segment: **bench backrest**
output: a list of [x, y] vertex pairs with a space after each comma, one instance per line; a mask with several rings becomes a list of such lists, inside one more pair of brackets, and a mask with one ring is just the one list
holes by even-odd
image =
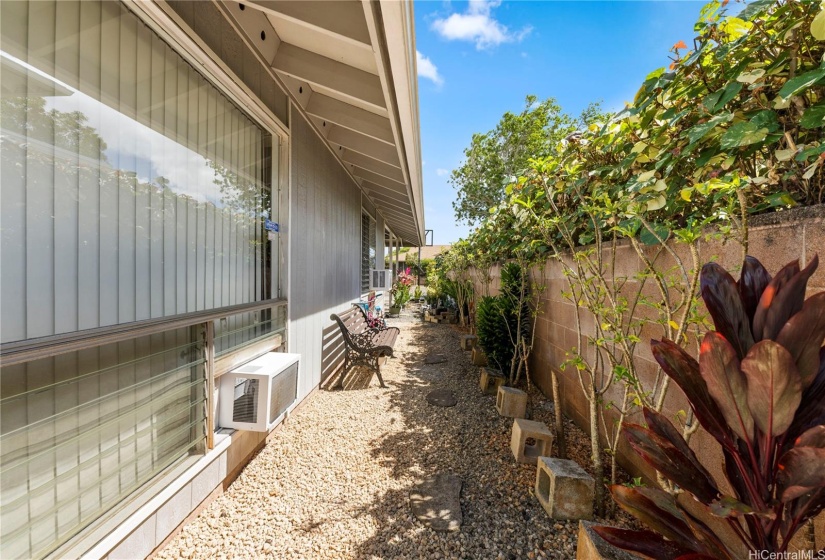
[[361, 309], [357, 307], [352, 307], [340, 315], [334, 314], [330, 315], [330, 319], [336, 322], [340, 329], [346, 344], [355, 348], [361, 348], [361, 345], [357, 344], [352, 338], [368, 330], [368, 325], [365, 315]]
[[362, 308], [354, 306], [339, 316], [344, 325], [351, 334], [356, 335], [360, 334], [369, 329], [368, 319]]

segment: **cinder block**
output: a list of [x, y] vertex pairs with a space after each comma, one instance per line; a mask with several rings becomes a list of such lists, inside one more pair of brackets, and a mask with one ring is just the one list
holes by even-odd
[[535, 494], [539, 502], [550, 517], [554, 519], [592, 519], [593, 515], [594, 487], [594, 479], [585, 472], [583, 468], [574, 461], [543, 456], [538, 458]]
[[518, 389], [501, 385], [497, 391], [496, 408], [500, 416], [515, 418], [525, 418], [528, 399], [527, 393]]
[[576, 553], [576, 560], [638, 560], [638, 557], [631, 553], [610, 544], [597, 534], [593, 529], [595, 523], [583, 520], [579, 522], [579, 528]]
[[487, 360], [486, 355], [482, 349], [477, 345], [475, 345], [472, 350], [471, 360], [473, 365], [482, 367], [487, 365]]
[[554, 435], [546, 425], [540, 422], [517, 418], [514, 422], [512, 430], [511, 443], [511, 449], [517, 462], [528, 464], [536, 464], [539, 457], [550, 455]]
[[463, 335], [461, 338], [461, 349], [465, 351], [469, 351], [473, 349], [475, 345], [477, 337], [474, 335]]
[[497, 394], [498, 390], [505, 382], [506, 378], [499, 372], [486, 367], [481, 368], [480, 383], [480, 387], [482, 392], [490, 394]]

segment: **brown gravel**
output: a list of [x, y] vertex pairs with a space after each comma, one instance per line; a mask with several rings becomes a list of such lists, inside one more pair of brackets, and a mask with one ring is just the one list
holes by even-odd
[[[509, 448], [512, 420], [497, 416], [494, 397], [479, 392], [477, 367], [470, 365], [469, 353], [459, 350], [460, 331], [453, 326], [424, 323], [409, 316], [390, 322], [402, 328], [394, 357], [382, 369], [388, 389], [380, 389], [375, 378], [367, 390], [319, 391], [299, 409], [224, 494], [215, 500], [156, 557], [161, 558], [274, 558], [278, 559], [353, 558], [508, 558], [574, 558], [578, 522], [555, 522], [548, 518], [533, 495], [535, 466], [515, 464]], [[422, 477], [446, 470], [459, 474], [464, 482], [461, 496], [463, 524], [459, 533], [438, 533], [422, 527], [409, 511], [409, 491]], [[568, 456], [589, 469], [587, 460], [589, 445], [586, 435], [569, 423], [567, 428]], [[425, 395], [437, 387], [454, 391], [459, 403], [453, 408], [440, 408], [426, 403]], [[539, 392], [531, 393], [532, 419], [552, 422], [552, 406]], [[445, 353], [446, 363], [424, 365], [424, 357], [431, 353]]]

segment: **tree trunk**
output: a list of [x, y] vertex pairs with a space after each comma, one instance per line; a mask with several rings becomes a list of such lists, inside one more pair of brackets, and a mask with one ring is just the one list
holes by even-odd
[[559, 458], [563, 459], [567, 459], [566, 448], [566, 441], [565, 430], [563, 420], [562, 403], [561, 399], [557, 374], [555, 370], [551, 369], [551, 376], [552, 396], [554, 404], [555, 426], [555, 433]]
[[604, 516], [604, 511], [605, 500], [604, 493], [604, 467], [602, 459], [599, 432], [599, 410], [598, 395], [596, 389], [591, 384], [589, 399], [591, 450], [594, 472], [595, 485], [594, 494], [594, 513], [598, 516]]

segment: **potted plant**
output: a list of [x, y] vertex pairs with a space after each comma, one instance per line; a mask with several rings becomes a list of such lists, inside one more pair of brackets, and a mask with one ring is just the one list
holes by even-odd
[[410, 299], [410, 288], [413, 283], [413, 278], [410, 272], [410, 267], [404, 271], [400, 272], [390, 291], [392, 298], [392, 303], [390, 310], [390, 315], [399, 315], [403, 307]]
[[[652, 341], [652, 353], [661, 367], [683, 390], [700, 425], [719, 443], [723, 456], [723, 485], [707, 470], [665, 414], [644, 408], [645, 425], [629, 424], [625, 429], [625, 437], [632, 448], [678, 490], [691, 495], [698, 508], [688, 508], [672, 494], [655, 488], [610, 487], [615, 501], [651, 529], [640, 531], [596, 526], [595, 531], [614, 546], [651, 557], [695, 559], [743, 557], [741, 550], [767, 558], [784, 558], [795, 533], [825, 508], [825, 348], [825, 291], [805, 299], [807, 283], [819, 264], [816, 254], [804, 270], [795, 260], [772, 277], [759, 261], [747, 256], [738, 282], [716, 262], [705, 265], [701, 273], [701, 295], [717, 330], [705, 334], [697, 361], [671, 340]], [[721, 524], [729, 526], [739, 543], [716, 531]], [[720, 523], [712, 527], [696, 514], [697, 509]]]

